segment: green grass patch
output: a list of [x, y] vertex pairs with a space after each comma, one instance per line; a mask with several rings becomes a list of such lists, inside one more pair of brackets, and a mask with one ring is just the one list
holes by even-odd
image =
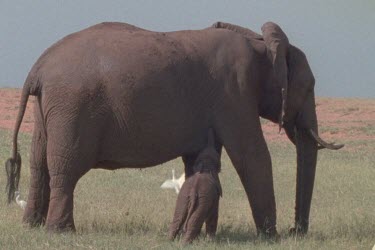
[[[223, 153], [221, 180], [223, 188], [223, 197], [220, 203], [219, 226], [216, 240], [208, 241], [203, 238], [186, 249], [371, 249], [375, 242], [375, 201], [374, 196], [375, 184], [374, 151], [375, 145], [372, 141], [360, 142], [348, 142], [357, 143], [363, 148], [355, 152], [319, 150], [319, 155], [316, 180], [311, 212], [310, 234], [303, 238], [290, 237], [287, 232], [294, 218], [295, 174], [295, 150], [291, 143], [271, 143], [269, 147], [272, 158], [277, 207], [278, 229], [281, 234], [281, 241], [277, 243], [268, 242], [258, 239], [246, 195], [238, 177], [227, 155]], [[182, 248], [178, 241], [170, 242], [166, 240], [167, 230], [172, 217], [177, 196], [174, 191], [160, 189], [161, 183], [171, 176], [171, 169], [175, 168], [178, 175], [183, 171], [181, 159], [177, 159], [155, 167], [143, 170], [135, 169], [125, 169], [113, 171], [92, 170], [81, 179], [76, 189], [74, 210], [77, 234], [47, 234], [43, 228], [27, 229], [21, 225], [22, 210], [14, 204], [7, 206], [4, 192], [0, 196], [0, 249], [177, 249]], [[20, 187], [22, 196], [26, 198], [29, 182], [29, 156], [31, 137], [26, 134], [20, 134], [19, 141], [23, 162]], [[11, 132], [0, 130], [0, 161], [4, 163], [11, 153]], [[5, 172], [0, 175], [0, 187], [5, 188]]]

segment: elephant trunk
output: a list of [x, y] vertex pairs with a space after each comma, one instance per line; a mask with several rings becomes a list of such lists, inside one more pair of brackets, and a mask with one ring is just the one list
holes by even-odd
[[310, 133], [311, 130], [318, 134], [318, 128], [315, 107], [314, 95], [312, 91], [308, 96], [300, 113], [298, 114], [294, 124], [286, 123], [285, 127], [288, 137], [296, 144], [297, 158], [297, 167], [296, 190], [295, 219], [295, 228], [291, 230], [297, 233], [307, 234], [309, 222], [309, 216], [313, 190], [314, 186], [315, 173], [317, 160], [318, 145]]
[[307, 130], [303, 128], [296, 128], [296, 138], [297, 160], [297, 167], [296, 190], [295, 222], [295, 230], [300, 233], [307, 233], [308, 230], [310, 209], [314, 184], [315, 175], [317, 158], [317, 150], [318, 150], [316, 142], [311, 138]]
[[284, 127], [288, 138], [295, 144], [297, 153], [297, 167], [296, 190], [295, 219], [295, 227], [291, 231], [295, 233], [299, 233], [303, 234], [307, 233], [309, 224], [309, 216], [312, 197], [313, 192], [318, 150], [324, 148], [335, 150], [342, 148], [345, 145], [341, 144], [327, 143], [318, 136], [318, 128], [315, 104], [314, 92], [312, 90], [307, 96], [304, 104], [294, 121], [285, 122]]

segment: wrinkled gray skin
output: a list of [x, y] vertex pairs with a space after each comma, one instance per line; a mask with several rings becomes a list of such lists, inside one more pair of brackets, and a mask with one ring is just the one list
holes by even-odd
[[181, 189], [177, 199], [175, 213], [169, 231], [169, 239], [173, 240], [182, 228], [183, 234], [183, 245], [192, 242], [200, 233], [203, 223], [206, 223], [206, 233], [208, 237], [214, 237], [217, 227], [218, 217], [219, 199], [222, 194], [221, 184], [218, 175], [220, 168], [220, 156], [215, 148], [214, 134], [211, 128], [208, 134], [208, 142], [207, 147], [200, 152], [193, 167], [194, 174], [186, 179]]
[[31, 149], [30, 170], [31, 175], [29, 195], [23, 221], [33, 227], [45, 223], [48, 230], [55, 231], [74, 230], [73, 209], [73, 193], [78, 180], [92, 168], [116, 169], [125, 167], [138, 168], [150, 167], [182, 156], [188, 170], [196, 158], [197, 152], [205, 146], [207, 129], [212, 126], [216, 133], [218, 150], [223, 145], [240, 177], [250, 203], [258, 233], [270, 236], [276, 235], [276, 211], [270, 155], [262, 133], [259, 116], [281, 124], [297, 148], [296, 231], [307, 233], [310, 205], [314, 181], [318, 145], [309, 131], [318, 132], [314, 99], [314, 78], [303, 52], [289, 44], [284, 33], [276, 24], [268, 23], [262, 27], [264, 39], [245, 28], [217, 22], [213, 27], [201, 30], [169, 32], [165, 33], [143, 30], [127, 24], [117, 23], [102, 23], [65, 37], [44, 52], [31, 69], [23, 88], [13, 141], [13, 157], [7, 161], [8, 181], [8, 199], [12, 200], [19, 176], [17, 149], [17, 138], [29, 95], [36, 96], [35, 109], [35, 125]]

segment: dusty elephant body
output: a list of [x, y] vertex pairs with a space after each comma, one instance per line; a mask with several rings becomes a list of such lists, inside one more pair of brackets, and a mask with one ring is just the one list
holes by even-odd
[[189, 243], [195, 239], [200, 233], [203, 223], [206, 223], [206, 233], [208, 237], [212, 237], [216, 234], [218, 219], [219, 200], [222, 195], [222, 190], [218, 174], [220, 171], [221, 166], [220, 161], [220, 156], [215, 148], [214, 137], [214, 132], [210, 128], [208, 135], [208, 145], [198, 155], [193, 167], [194, 174], [185, 181], [178, 196], [176, 203], [176, 207], [172, 223], [171, 223], [169, 231], [169, 237], [172, 241], [181, 229], [183, 232], [183, 243]]
[[[188, 170], [199, 151], [205, 146], [207, 129], [212, 126], [217, 133], [218, 147], [224, 146], [239, 175], [249, 199], [258, 232], [273, 236], [276, 232], [276, 212], [270, 156], [261, 129], [259, 115], [275, 122], [279, 121], [281, 110], [286, 111], [283, 123], [289, 137], [297, 145], [298, 157], [296, 212], [296, 227], [307, 232], [308, 218], [315, 171], [317, 146], [316, 140], [307, 132], [311, 129], [317, 133], [313, 86], [314, 79], [303, 52], [288, 44], [282, 47], [289, 53], [275, 51], [273, 44], [250, 38], [240, 32], [230, 30], [230, 26], [222, 28], [214, 27], [201, 30], [163, 33], [143, 30], [130, 25], [118, 23], [102, 23], [65, 37], [44, 52], [32, 68], [24, 84], [13, 141], [13, 156], [8, 162], [8, 198], [12, 201], [19, 177], [17, 154], [17, 136], [29, 95], [36, 95], [35, 112], [35, 122], [30, 161], [31, 181], [28, 199], [23, 221], [33, 226], [45, 223], [48, 230], [65, 230], [74, 229], [73, 210], [73, 194], [75, 186], [79, 179], [92, 168], [113, 169], [127, 167], [151, 167], [182, 155]], [[288, 83], [288, 97], [285, 108], [282, 90]], [[286, 76], [280, 70], [288, 70], [288, 82], [279, 78]], [[267, 39], [272, 39], [272, 31]], [[278, 27], [271, 23], [271, 28]], [[278, 67], [279, 62], [285, 66]]]

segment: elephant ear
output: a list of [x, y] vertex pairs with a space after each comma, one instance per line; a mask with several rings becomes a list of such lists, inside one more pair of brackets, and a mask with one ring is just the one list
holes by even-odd
[[289, 43], [288, 39], [286, 35], [278, 25], [272, 22], [266, 22], [261, 28], [263, 34], [263, 38], [266, 45], [269, 57], [273, 65], [274, 72], [277, 80], [277, 85], [281, 87], [282, 101], [281, 113], [279, 119], [279, 125], [281, 131], [281, 127], [282, 129], [285, 114], [287, 97], [288, 81], [288, 73], [287, 60], [286, 56], [288, 51]]

